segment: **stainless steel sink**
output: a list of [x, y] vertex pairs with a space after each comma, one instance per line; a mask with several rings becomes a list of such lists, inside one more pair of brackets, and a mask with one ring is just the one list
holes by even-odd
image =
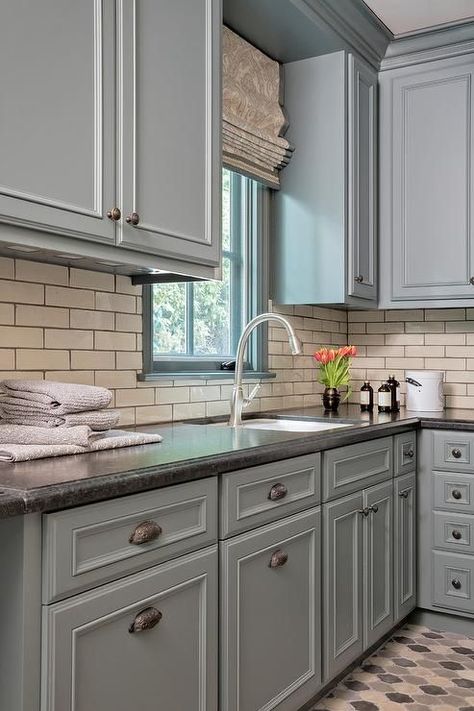
[[[263, 418], [261, 419], [249, 419], [243, 421], [241, 427], [247, 429], [253, 429], [295, 432], [319, 432], [355, 426], [353, 423], [345, 423], [309, 420], [305, 419], [300, 420], [296, 419], [277, 419]], [[218, 423], [213, 423], [213, 426], [227, 426], [227, 422], [220, 422]]]

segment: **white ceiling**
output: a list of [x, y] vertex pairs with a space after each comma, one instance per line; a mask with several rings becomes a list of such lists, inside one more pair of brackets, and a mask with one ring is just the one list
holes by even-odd
[[474, 19], [474, 0], [363, 0], [390, 30], [395, 35], [422, 30], [441, 25], [468, 21]]

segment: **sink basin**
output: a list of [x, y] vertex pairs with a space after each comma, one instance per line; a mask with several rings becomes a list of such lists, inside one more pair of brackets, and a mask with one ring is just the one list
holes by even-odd
[[[278, 431], [301, 432], [319, 432], [355, 426], [351, 423], [338, 423], [323, 421], [308, 420], [288, 419], [265, 419], [254, 419], [244, 420], [242, 424], [242, 428], [249, 429], [260, 429]], [[214, 426], [227, 426], [226, 422], [214, 423]]]

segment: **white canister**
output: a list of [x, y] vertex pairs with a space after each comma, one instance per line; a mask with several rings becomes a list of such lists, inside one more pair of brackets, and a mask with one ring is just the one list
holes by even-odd
[[444, 407], [443, 380], [443, 371], [424, 371], [406, 371], [407, 394], [406, 397], [406, 409], [416, 411], [442, 411]]

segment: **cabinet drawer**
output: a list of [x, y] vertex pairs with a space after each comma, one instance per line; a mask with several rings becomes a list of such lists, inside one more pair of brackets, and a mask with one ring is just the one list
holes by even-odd
[[388, 437], [330, 450], [324, 454], [323, 463], [323, 501], [335, 499], [388, 479], [392, 476], [393, 466], [393, 446], [392, 437]]
[[433, 551], [433, 605], [450, 609], [474, 612], [473, 586], [474, 580], [474, 557], [470, 556], [458, 555], [437, 551]]
[[474, 553], [474, 515], [468, 515], [464, 514], [435, 511], [433, 514], [433, 543], [434, 547], [459, 553]]
[[435, 432], [433, 434], [433, 460], [434, 468], [462, 472], [467, 471], [474, 472], [474, 433], [444, 432]]
[[406, 474], [416, 469], [416, 432], [408, 432], [394, 436], [394, 472], [395, 476]]
[[320, 486], [321, 454], [312, 454], [226, 474], [222, 478], [220, 535], [224, 538], [234, 533], [243, 531], [281, 518], [295, 512], [314, 506], [320, 502]]
[[450, 511], [457, 511], [463, 513], [474, 513], [474, 476], [458, 474], [452, 474], [441, 472], [433, 472], [433, 508]]
[[217, 541], [217, 478], [201, 480], [46, 515], [43, 520], [43, 601], [48, 602], [120, 577], [213, 542]]
[[217, 544], [93, 590], [43, 608], [42, 711], [127, 711], [136, 710], [217, 711], [218, 617]]

